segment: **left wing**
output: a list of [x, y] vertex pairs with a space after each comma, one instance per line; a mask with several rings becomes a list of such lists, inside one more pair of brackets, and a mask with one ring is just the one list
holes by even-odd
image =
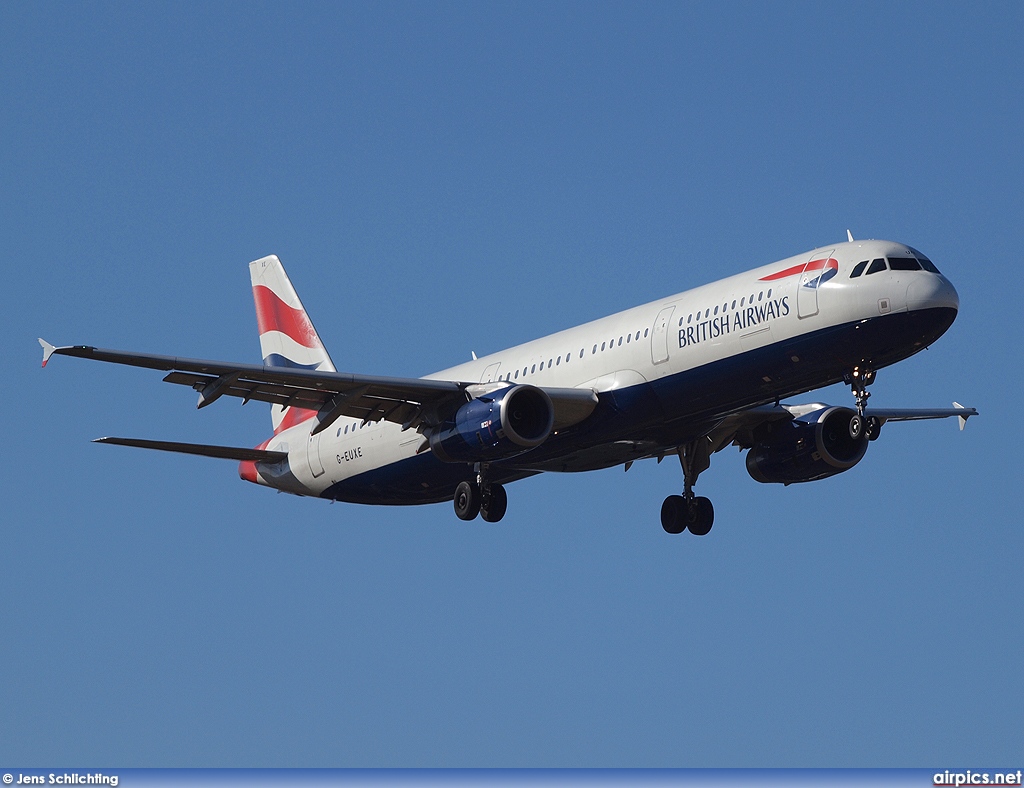
[[83, 345], [55, 347], [39, 339], [44, 351], [43, 366], [53, 354], [72, 356], [170, 372], [164, 378], [165, 382], [187, 385], [199, 392], [199, 407], [205, 407], [224, 395], [316, 411], [321, 419], [317, 430], [322, 431], [342, 415], [372, 421], [386, 420], [413, 427], [426, 420], [444, 403], [464, 396], [465, 384], [449, 381], [364, 376], [349, 373], [325, 372], [296, 368], [232, 363], [103, 349]]
[[[53, 354], [72, 356], [170, 372], [163, 381], [190, 386], [199, 392], [198, 408], [205, 407], [223, 396], [233, 396], [246, 401], [255, 400], [315, 411], [318, 419], [314, 434], [323, 431], [341, 416], [361, 419], [365, 422], [388, 421], [402, 425], [403, 429], [437, 425], [467, 400], [508, 384], [483, 384], [443, 380], [383, 377], [275, 366], [241, 364], [103, 349], [83, 345], [56, 347], [39, 338], [43, 351], [43, 367]], [[556, 429], [577, 424], [591, 414], [597, 402], [597, 396], [589, 389], [544, 388], [554, 405]]]

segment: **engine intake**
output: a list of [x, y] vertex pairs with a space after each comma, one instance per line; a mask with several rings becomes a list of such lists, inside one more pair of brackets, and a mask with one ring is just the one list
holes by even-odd
[[452, 419], [442, 424], [429, 435], [429, 445], [434, 454], [444, 462], [473, 462], [506, 458], [522, 453], [543, 443], [552, 432], [554, 421], [554, 410], [551, 400], [543, 390], [530, 385], [519, 385], [508, 387], [492, 394], [474, 399], [460, 407]]
[[758, 482], [790, 484], [817, 480], [838, 474], [856, 465], [866, 453], [868, 440], [865, 430], [860, 430], [857, 438], [851, 435], [850, 422], [857, 414], [851, 409], [840, 407], [828, 407], [808, 414], [789, 422], [776, 422], [769, 425], [770, 431], [747, 452], [746, 465], [749, 475]]

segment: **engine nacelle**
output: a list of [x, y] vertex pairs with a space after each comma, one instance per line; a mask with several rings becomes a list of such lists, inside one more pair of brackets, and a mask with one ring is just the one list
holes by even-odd
[[851, 409], [840, 407], [827, 407], [788, 422], [775, 422], [769, 425], [771, 431], [764, 436], [747, 452], [746, 465], [749, 475], [758, 482], [787, 484], [812, 481], [829, 477], [849, 469], [858, 463], [866, 453], [868, 442], [866, 430], [860, 429], [857, 438], [851, 436], [850, 422], [857, 414]]
[[429, 445], [434, 454], [444, 462], [475, 462], [511, 457], [533, 448], [544, 442], [552, 432], [554, 421], [554, 408], [548, 395], [541, 389], [528, 385], [515, 385], [468, 402], [459, 409], [451, 420], [441, 425], [429, 435]]

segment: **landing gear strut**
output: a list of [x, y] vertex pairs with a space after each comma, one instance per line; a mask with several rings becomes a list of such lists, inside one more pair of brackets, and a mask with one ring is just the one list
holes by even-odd
[[850, 386], [855, 397], [858, 414], [863, 418], [867, 403], [870, 394], [867, 390], [867, 386], [874, 382], [875, 378], [875, 371], [866, 368], [856, 367], [844, 376], [846, 383]]
[[708, 498], [695, 496], [692, 489], [700, 473], [708, 468], [710, 463], [709, 445], [706, 437], [679, 447], [678, 454], [684, 477], [684, 495], [673, 495], [666, 498], [661, 508], [661, 519], [664, 530], [671, 534], [678, 534], [687, 529], [693, 534], [699, 536], [706, 535], [711, 530], [714, 520], [714, 511], [712, 503]]
[[507, 508], [507, 495], [502, 485], [487, 482], [485, 473], [486, 469], [485, 464], [477, 463], [474, 468], [476, 475], [475, 482], [463, 481], [457, 486], [454, 498], [455, 513], [459, 519], [470, 522], [479, 514], [485, 522], [499, 522], [503, 517]]
[[875, 380], [875, 371], [867, 368], [856, 367], [845, 375], [845, 382], [850, 385], [856, 401], [857, 415], [851, 418], [849, 426], [849, 436], [855, 440], [860, 439], [861, 435], [866, 433], [869, 440], [874, 440], [878, 437], [881, 427], [881, 421], [874, 417], [865, 417], [865, 411], [870, 394], [866, 388]]

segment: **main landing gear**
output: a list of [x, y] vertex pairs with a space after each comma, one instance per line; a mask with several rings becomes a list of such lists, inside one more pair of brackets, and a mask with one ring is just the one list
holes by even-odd
[[465, 521], [472, 521], [479, 514], [484, 521], [493, 523], [502, 520], [507, 508], [507, 495], [502, 484], [488, 483], [485, 478], [484, 467], [480, 464], [476, 464], [476, 482], [464, 481], [457, 486], [454, 498], [454, 509], [458, 518]]
[[708, 468], [710, 463], [709, 445], [706, 437], [682, 446], [677, 450], [684, 477], [684, 495], [672, 495], [666, 498], [661, 509], [661, 519], [664, 530], [671, 534], [678, 534], [686, 530], [697, 536], [703, 536], [710, 532], [714, 521], [714, 511], [712, 503], [708, 498], [695, 496], [691, 489], [700, 473]]
[[874, 370], [856, 367], [845, 375], [845, 382], [850, 385], [856, 401], [857, 415], [850, 419], [849, 430], [850, 437], [857, 441], [864, 433], [870, 441], [877, 440], [880, 433], [882, 423], [877, 417], [865, 417], [865, 411], [870, 394], [867, 390], [867, 386], [874, 382], [876, 374]]

